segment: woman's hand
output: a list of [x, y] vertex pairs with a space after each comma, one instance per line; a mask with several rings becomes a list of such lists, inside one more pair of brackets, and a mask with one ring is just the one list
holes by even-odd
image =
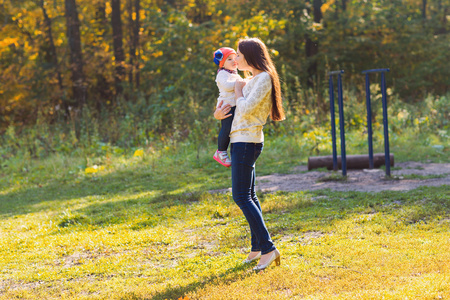
[[242, 91], [245, 85], [246, 85], [246, 81], [242, 80], [239, 80], [235, 82], [235, 98], [236, 100], [243, 96], [243, 92]]
[[232, 115], [227, 113], [229, 113], [231, 109], [231, 105], [229, 104], [223, 104], [223, 100], [221, 101], [220, 101], [214, 113], [214, 117], [218, 120], [226, 119], [227, 118], [231, 116]]
[[241, 90], [241, 92], [243, 88], [246, 84], [246, 81], [242, 80], [237, 80], [235, 83], [235, 90]]

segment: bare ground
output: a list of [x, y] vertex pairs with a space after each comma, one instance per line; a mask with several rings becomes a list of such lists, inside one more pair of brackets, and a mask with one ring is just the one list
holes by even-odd
[[[347, 176], [346, 180], [342, 180], [342, 171], [337, 172], [327, 171], [307, 171], [307, 166], [300, 166], [295, 168], [292, 174], [274, 174], [263, 176], [258, 176], [256, 180], [256, 189], [264, 192], [287, 191], [299, 191], [308, 190], [331, 189], [337, 191], [351, 191], [376, 192], [388, 190], [397, 191], [405, 191], [414, 189], [423, 186], [431, 186], [450, 185], [450, 163], [432, 163], [404, 162], [395, 164], [395, 168], [391, 168], [391, 178], [386, 180], [385, 171], [380, 169], [368, 170], [347, 170]], [[210, 191], [212, 192], [231, 192], [231, 188], [226, 189]]]

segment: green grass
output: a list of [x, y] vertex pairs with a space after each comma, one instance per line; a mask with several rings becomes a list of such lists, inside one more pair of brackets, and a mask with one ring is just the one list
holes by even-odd
[[336, 173], [338, 172], [334, 172], [330, 175], [324, 176], [318, 179], [317, 182], [345, 182], [349, 179], [348, 178], [347, 176], [341, 176], [343, 175]]
[[408, 175], [403, 175], [393, 176], [390, 178], [386, 177], [386, 180], [409, 180], [407, 179], [416, 180], [423, 180], [439, 178], [444, 178], [448, 176], [448, 174], [432, 175], [428, 175], [406, 174]]
[[[424, 187], [408, 192], [384, 192], [376, 193], [319, 191], [287, 193], [259, 194], [268, 228], [282, 254], [282, 264], [257, 274], [241, 263], [249, 249], [249, 230], [240, 210], [234, 203], [230, 194], [210, 194], [207, 190], [230, 187], [230, 171], [211, 160], [213, 145], [198, 150], [181, 143], [156, 150], [146, 148], [142, 157], [113, 155], [73, 157], [59, 154], [40, 160], [10, 159], [0, 174], [0, 299], [291, 299], [295, 298], [320, 299], [450, 299], [450, 190], [448, 186]], [[257, 165], [258, 175], [293, 172], [294, 167], [305, 163], [312, 150], [308, 150], [309, 141], [290, 137], [267, 138], [264, 151]], [[448, 162], [448, 146], [436, 152], [430, 145], [417, 145], [415, 153], [408, 153], [415, 141], [397, 137], [403, 144], [391, 144], [397, 161], [417, 160]], [[364, 146], [357, 146], [360, 134], [349, 132], [348, 142], [355, 147], [351, 152], [363, 151]], [[98, 165], [98, 172], [87, 174], [85, 169]], [[319, 146], [322, 155], [328, 154], [328, 145]]]

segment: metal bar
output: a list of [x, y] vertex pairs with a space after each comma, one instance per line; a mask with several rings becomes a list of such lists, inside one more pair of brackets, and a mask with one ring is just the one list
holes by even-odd
[[371, 110], [370, 89], [370, 84], [369, 73], [366, 73], [366, 97], [367, 117], [368, 141], [369, 153], [369, 169], [373, 169], [374, 168], [373, 149], [373, 145], [372, 126], [372, 118], [371, 120], [372, 114]]
[[332, 71], [327, 74], [329, 75], [333, 75], [340, 74], [344, 73], [344, 70], [340, 70], [336, 71]]
[[343, 102], [342, 89], [342, 85], [341, 74], [339, 74], [338, 77], [338, 93], [339, 115], [340, 128], [341, 146], [341, 157], [342, 171], [342, 175], [345, 176], [347, 175], [346, 158], [345, 143], [345, 139], [344, 118], [344, 111]]
[[382, 69], [374, 69], [362, 71], [363, 74], [377, 72], [389, 72], [390, 70], [389, 68], [386, 68]]
[[336, 171], [338, 170], [337, 156], [336, 143], [335, 112], [334, 92], [333, 83], [333, 78], [331, 74], [329, 77], [329, 91], [330, 105], [331, 125], [332, 144], [333, 162], [333, 170]]
[[385, 160], [386, 172], [386, 176], [390, 177], [391, 176], [390, 171], [390, 161], [389, 140], [388, 122], [387, 107], [387, 103], [386, 88], [385, 75], [383, 71], [381, 74], [381, 88], [382, 94], [383, 116], [384, 133], [385, 151]]

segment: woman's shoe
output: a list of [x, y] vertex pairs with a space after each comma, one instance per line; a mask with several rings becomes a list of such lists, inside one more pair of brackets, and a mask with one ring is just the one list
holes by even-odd
[[272, 255], [270, 259], [266, 264], [262, 265], [258, 264], [255, 268], [252, 269], [256, 271], [263, 270], [269, 266], [274, 260], [276, 264], [276, 266], [279, 266], [281, 262], [280, 257], [281, 256], [278, 250], [276, 248], [272, 253]]
[[261, 256], [261, 252], [259, 252], [258, 255], [257, 254], [254, 258], [248, 259], [248, 258], [243, 261], [244, 264], [248, 264], [260, 258]]

